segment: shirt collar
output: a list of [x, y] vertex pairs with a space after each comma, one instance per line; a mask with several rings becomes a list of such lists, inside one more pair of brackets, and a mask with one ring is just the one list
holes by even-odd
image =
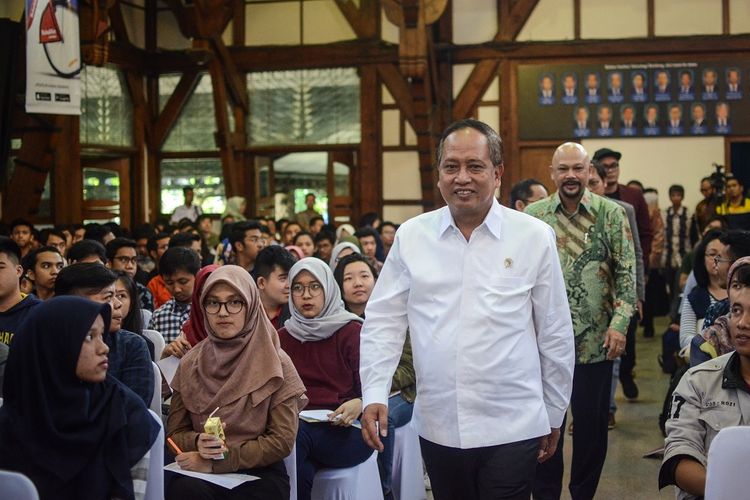
[[727, 389], [738, 389], [750, 393], [750, 389], [741, 374], [740, 369], [739, 353], [734, 352], [727, 363], [723, 372], [722, 384], [722, 388]]
[[[579, 209], [581, 205], [590, 214], [592, 209], [593, 194], [586, 188], [584, 188], [584, 193], [579, 203]], [[551, 198], [551, 204], [552, 212], [555, 212], [559, 209], [564, 209], [562, 202], [559, 195], [559, 190], [553, 194]]]
[[[500, 239], [503, 215], [503, 208], [495, 198], [492, 205], [482, 224], [478, 227], [486, 226], [488, 230], [496, 239]], [[456, 231], [460, 232], [451, 214], [449, 207], [445, 206], [443, 210], [439, 223], [438, 232], [439, 237], [443, 237], [448, 229], [452, 227]]]

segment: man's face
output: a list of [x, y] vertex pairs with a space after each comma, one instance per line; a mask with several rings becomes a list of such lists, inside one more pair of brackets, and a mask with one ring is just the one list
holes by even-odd
[[619, 183], [619, 175], [620, 171], [619, 160], [615, 159], [615, 157], [608, 157], [600, 158], [599, 163], [604, 166], [605, 170], [607, 173], [606, 181], [607, 185], [611, 185]]
[[310, 231], [313, 236], [319, 233], [322, 228], [324, 224], [324, 220], [316, 219], [314, 223], [310, 225]]
[[62, 255], [65, 255], [67, 248], [66, 240], [60, 237], [53, 234], [50, 234], [47, 239], [45, 245], [54, 247], [58, 249]]
[[618, 73], [613, 73], [611, 76], [611, 80], [610, 84], [612, 88], [620, 88], [622, 85], [622, 78], [620, 74]]
[[584, 189], [588, 184], [590, 173], [590, 168], [587, 156], [583, 150], [576, 148], [570, 148], [554, 156], [551, 168], [551, 177], [557, 188], [561, 196], [570, 199], [576, 199], [582, 195]]
[[192, 203], [194, 198], [194, 191], [192, 190], [186, 190], [184, 193], [184, 197], [185, 205], [189, 207]]
[[116, 271], [124, 271], [133, 279], [137, 270], [137, 256], [136, 249], [131, 247], [123, 247], [118, 249], [114, 257], [109, 263], [111, 268]]
[[681, 112], [680, 108], [675, 106], [675, 107], [670, 108], [669, 111], [670, 120], [677, 121], [681, 120]]
[[258, 287], [262, 298], [264, 298], [264, 303], [272, 305], [274, 307], [280, 307], [288, 303], [289, 295], [289, 289], [288, 272], [276, 265], [267, 279], [263, 277], [258, 277]]
[[192, 297], [194, 287], [195, 279], [194, 275], [184, 270], [177, 270], [174, 274], [167, 276], [163, 276], [166, 288], [176, 301], [184, 304], [190, 302]]
[[564, 88], [567, 90], [574, 90], [575, 86], [575, 79], [570, 75], [569, 75], [564, 78]]
[[634, 112], [633, 108], [629, 107], [623, 110], [623, 119], [627, 121], [632, 121], [634, 117]]
[[727, 195], [731, 198], [736, 198], [740, 197], [743, 193], [743, 187], [737, 179], [729, 179], [726, 184], [726, 191]]
[[136, 239], [137, 251], [137, 252], [139, 256], [148, 257], [149, 253], [147, 248], [148, 238], [141, 238], [137, 240]]
[[647, 108], [647, 120], [650, 121], [656, 121], [657, 117], [657, 109], [654, 107], [651, 107]]
[[734, 70], [730, 70], [727, 77], [730, 84], [735, 84], [739, 83], [739, 74], [738, 72]]
[[122, 303], [116, 296], [116, 287], [114, 281], [112, 284], [104, 288], [98, 292], [88, 292], [81, 295], [95, 302], [105, 304], [110, 304], [112, 311], [112, 315], [109, 332], [112, 333], [117, 332], [121, 327], [123, 317], [122, 310]]
[[729, 321], [729, 330], [731, 339], [736, 351], [742, 357], [747, 359], [750, 355], [750, 288], [744, 286], [733, 284], [730, 291], [731, 299]]
[[635, 89], [642, 89], [644, 85], [644, 80], [643, 75], [639, 74], [637, 74], [633, 76], [633, 85]]
[[680, 77], [680, 80], [681, 86], [689, 87], [691, 83], [691, 78], [689, 73], [682, 73]]
[[365, 236], [360, 238], [359, 239], [359, 243], [362, 248], [363, 254], [371, 258], [375, 258], [377, 244], [376, 246], [376, 240], [374, 236]]
[[668, 78], [666, 73], [664, 72], [659, 72], [657, 75], [657, 83], [660, 87], [664, 87], [666, 86], [668, 82]]
[[314, 206], [316, 200], [315, 196], [311, 195], [307, 195], [309, 196], [306, 196], [305, 203], [308, 210], [312, 210]]
[[594, 74], [588, 74], [587, 77], [587, 87], [590, 89], [596, 89], [598, 86], [598, 77]]
[[599, 109], [598, 117], [599, 115], [599, 120], [604, 122], [606, 121], [610, 121], [611, 117], [611, 109], [608, 107], [603, 107]]
[[85, 232], [85, 228], [80, 228], [75, 230], [73, 237], [73, 243], [76, 243], [83, 240], [84, 238]]
[[670, 200], [673, 205], [678, 207], [681, 206], [682, 201], [683, 199], [683, 195], [679, 192], [674, 191], [669, 194], [669, 196]]
[[260, 230], [258, 229], [250, 229], [245, 232], [245, 236], [241, 244], [237, 244], [237, 251], [250, 261], [254, 262], [257, 256], [258, 252], [264, 248], [265, 241]]
[[301, 228], [298, 224], [294, 223], [289, 223], [286, 227], [284, 231], [285, 244], [290, 245], [293, 243], [294, 239], [299, 232], [301, 232]]
[[33, 270], [28, 270], [29, 278], [33, 280], [37, 289], [42, 289], [46, 291], [50, 291], [54, 290], [55, 281], [60, 271], [64, 266], [64, 261], [61, 255], [55, 252], [42, 252], [37, 255], [36, 259], [36, 263]]
[[543, 77], [541, 84], [542, 84], [542, 89], [545, 90], [551, 90], [553, 85], [552, 79], [549, 77]]
[[591, 192], [600, 196], [604, 196], [605, 194], [606, 182], [597, 174], [596, 170], [592, 169], [591, 174], [589, 178], [588, 187]]
[[11, 237], [21, 249], [28, 247], [31, 243], [33, 238], [31, 228], [25, 225], [19, 225], [14, 227], [12, 232]]
[[199, 230], [203, 233], [210, 233], [212, 230], [212, 223], [211, 219], [207, 218], [202, 218], [199, 224]]
[[709, 198], [714, 195], [714, 190], [710, 182], [708, 181], [702, 181], [700, 187], [700, 191], [704, 198]]
[[169, 237], [165, 237], [156, 241], [157, 247], [156, 252], [151, 251], [150, 253], [152, 258], [158, 262], [161, 258], [168, 248], [169, 241]]
[[727, 105], [725, 104], [721, 104], [716, 107], [716, 114], [717, 118], [722, 119], [727, 119], [729, 115], [729, 109]]
[[716, 81], [716, 73], [713, 71], [708, 71], [704, 73], [704, 75], [703, 80], [705, 85], [714, 85]]
[[503, 165], [493, 166], [489, 154], [489, 149], [486, 137], [476, 129], [466, 128], [454, 132], [447, 137], [444, 143], [441, 163], [438, 167], [439, 176], [438, 187], [443, 198], [447, 203], [454, 218], [465, 216], [471, 217], [478, 216], [484, 216], [491, 206], [494, 200], [494, 192], [500, 185]]
[[316, 251], [319, 257], [325, 261], [328, 262], [331, 256], [333, 247], [331, 241], [327, 239], [322, 239], [318, 241], [316, 247]]
[[14, 296], [18, 296], [20, 300], [19, 280], [23, 273], [22, 265], [14, 263], [5, 253], [0, 253], [0, 299], [5, 299]]
[[576, 116], [577, 121], [582, 122], [586, 122], [588, 118], [588, 113], [586, 109], [582, 107], [577, 109]]
[[693, 120], [696, 121], [701, 121], [703, 120], [705, 116], [705, 112], [702, 106], [695, 106], [692, 108], [692, 112]]
[[396, 228], [390, 225], [386, 225], [381, 228], [381, 239], [384, 245], [388, 247], [392, 245], [394, 241], [396, 232]]
[[548, 196], [548, 192], [544, 186], [539, 184], [535, 184], [530, 187], [531, 195], [526, 201], [527, 204], [530, 204], [545, 198]]

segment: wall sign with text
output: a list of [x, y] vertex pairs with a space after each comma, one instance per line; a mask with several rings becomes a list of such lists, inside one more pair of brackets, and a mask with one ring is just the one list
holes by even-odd
[[573, 139], [604, 137], [621, 137], [733, 135], [750, 135], [750, 63], [724, 62], [686, 62], [682, 63], [656, 63], [601, 65], [518, 65], [519, 135], [520, 140]]

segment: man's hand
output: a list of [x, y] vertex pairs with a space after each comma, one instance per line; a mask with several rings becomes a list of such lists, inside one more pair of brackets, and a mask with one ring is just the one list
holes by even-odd
[[543, 463], [551, 458], [555, 454], [560, 436], [560, 428], [551, 428], [551, 432], [547, 436], [543, 436], [540, 440], [540, 445], [538, 455], [538, 462]]
[[162, 353], [161, 359], [163, 359], [170, 356], [174, 356], [178, 358], [182, 358], [191, 348], [190, 344], [182, 333], [175, 340], [167, 345]]
[[199, 452], [184, 452], [176, 456], [176, 461], [181, 469], [189, 471], [207, 473], [212, 473], [213, 470], [211, 461], [201, 457]]
[[613, 360], [625, 353], [626, 337], [625, 335], [611, 328], [609, 328], [606, 333], [605, 341], [603, 347], [608, 350], [607, 355], [607, 360]]
[[365, 408], [362, 418], [362, 431], [363, 439], [369, 447], [380, 452], [384, 451], [384, 447], [380, 437], [387, 437], [387, 427], [388, 409], [386, 405], [378, 403], [372, 403]]
[[348, 427], [358, 418], [362, 410], [362, 399], [356, 398], [344, 403], [333, 412], [328, 415], [328, 418], [332, 425]]

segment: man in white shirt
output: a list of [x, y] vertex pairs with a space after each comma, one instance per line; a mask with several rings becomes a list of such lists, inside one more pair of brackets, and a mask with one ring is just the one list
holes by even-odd
[[446, 128], [438, 147], [438, 187], [448, 206], [413, 218], [401, 226], [367, 307], [360, 348], [360, 374], [363, 392], [363, 437], [372, 448], [382, 450], [381, 438], [386, 436], [390, 385], [409, 326], [418, 383], [415, 413], [423, 456], [436, 500], [463, 498], [529, 498], [537, 461], [543, 462], [554, 454], [571, 391], [574, 354], [572, 323], [553, 232], [548, 225], [516, 211], [501, 206], [494, 198], [503, 170], [501, 140], [495, 131], [477, 120], [462, 120]]
[[170, 220], [170, 224], [177, 224], [183, 219], [187, 218], [193, 222], [203, 213], [199, 206], [193, 204], [194, 194], [194, 189], [190, 185], [183, 188], [184, 203], [185, 204], [176, 208]]

